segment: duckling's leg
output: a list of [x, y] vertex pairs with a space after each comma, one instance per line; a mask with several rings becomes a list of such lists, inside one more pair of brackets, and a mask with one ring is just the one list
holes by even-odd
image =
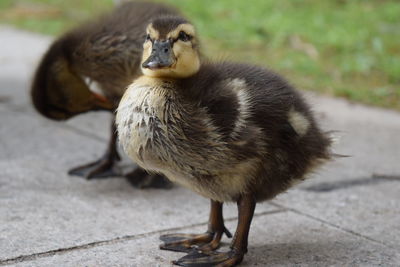
[[250, 194], [242, 197], [238, 200], [238, 210], [239, 214], [238, 221], [238, 225], [230, 247], [230, 251], [226, 252], [215, 252], [217, 251], [208, 252], [193, 250], [192, 252], [176, 261], [172, 262], [177, 265], [190, 267], [207, 266], [234, 266], [240, 263], [243, 259], [245, 253], [247, 253], [248, 237], [250, 227], [256, 204], [255, 200]]
[[80, 166], [74, 168], [69, 170], [68, 174], [73, 175], [84, 177], [88, 179], [95, 178], [101, 178], [113, 176], [117, 176], [120, 175], [113, 170], [113, 166], [115, 162], [121, 160], [117, 150], [116, 144], [117, 136], [116, 127], [113, 119], [112, 123], [111, 132], [111, 138], [108, 144], [107, 150], [103, 156], [99, 160]]
[[193, 246], [195, 246], [202, 250], [206, 251], [210, 251], [214, 250], [218, 248], [223, 234], [224, 232], [228, 237], [232, 237], [231, 233], [225, 228], [224, 223], [223, 217], [222, 210], [223, 203], [211, 200], [211, 208], [209, 220], [208, 229], [206, 233], [202, 234], [171, 234], [163, 235], [159, 238], [165, 243], [160, 245], [160, 249], [167, 250], [182, 252], [189, 252], [193, 250]]

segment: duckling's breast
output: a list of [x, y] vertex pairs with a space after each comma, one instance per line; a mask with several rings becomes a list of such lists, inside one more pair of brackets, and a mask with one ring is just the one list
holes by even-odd
[[155, 155], [159, 154], [154, 149], [154, 144], [159, 139], [165, 124], [160, 121], [164, 119], [165, 99], [161, 88], [157, 87], [152, 87], [148, 85], [138, 85], [134, 84], [128, 88], [127, 92], [121, 100], [117, 113], [116, 122], [118, 127], [119, 137], [121, 143], [124, 149], [131, 158], [140, 165], [148, 170], [157, 171], [159, 167]]

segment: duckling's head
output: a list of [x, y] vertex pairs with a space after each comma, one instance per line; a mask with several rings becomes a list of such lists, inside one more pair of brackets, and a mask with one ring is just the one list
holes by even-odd
[[184, 19], [180, 17], [165, 16], [155, 19], [148, 25], [146, 30], [147, 34], [143, 47], [142, 63], [141, 65], [143, 74], [147, 76], [165, 78], [185, 78], [193, 75], [200, 69], [200, 55], [194, 26]]
[[75, 72], [73, 68], [65, 46], [69, 43], [62, 39], [55, 42], [46, 53], [36, 71], [32, 85], [31, 92], [32, 101], [35, 108], [45, 117], [56, 120], [66, 120], [78, 114], [94, 110], [110, 110], [113, 108], [111, 103], [97, 93], [92, 92], [81, 76]]

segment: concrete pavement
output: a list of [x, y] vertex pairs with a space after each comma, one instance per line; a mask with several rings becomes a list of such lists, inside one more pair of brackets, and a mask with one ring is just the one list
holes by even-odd
[[[28, 94], [29, 82], [35, 66], [52, 39], [0, 25], [0, 259], [0, 266], [169, 266], [172, 260], [179, 258], [182, 254], [158, 250], [159, 234], [176, 231], [196, 232], [205, 230], [208, 216], [208, 201], [177, 185], [172, 190], [135, 190], [122, 178], [88, 181], [65, 174], [68, 168], [97, 158], [104, 152], [110, 121], [107, 113], [93, 113], [78, 117], [66, 123], [51, 122], [36, 114], [30, 104]], [[326, 130], [338, 130], [342, 138], [335, 148], [335, 152], [353, 156], [329, 163], [304, 183], [271, 201], [258, 205], [250, 234], [249, 251], [242, 266], [400, 266], [400, 113], [352, 104], [345, 101], [307, 94]], [[236, 207], [230, 203], [224, 210], [228, 228], [234, 231], [236, 223]], [[123, 167], [130, 167], [130, 162], [124, 162]]]

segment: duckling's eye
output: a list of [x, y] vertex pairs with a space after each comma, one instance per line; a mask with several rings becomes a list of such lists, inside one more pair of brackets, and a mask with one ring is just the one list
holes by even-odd
[[191, 36], [187, 34], [183, 31], [180, 31], [178, 36], [178, 40], [180, 40], [184, 42], [186, 42], [190, 40], [191, 40], [192, 36]]

